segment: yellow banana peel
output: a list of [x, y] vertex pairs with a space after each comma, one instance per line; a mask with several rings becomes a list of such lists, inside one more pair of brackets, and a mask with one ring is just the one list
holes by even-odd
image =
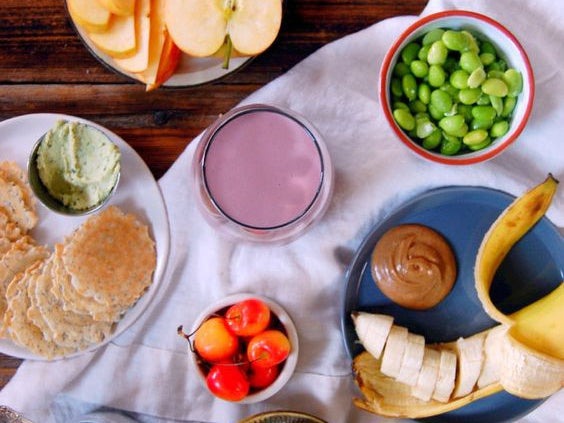
[[354, 358], [353, 365], [357, 385], [363, 394], [363, 398], [354, 398], [353, 402], [356, 406], [369, 412], [383, 416], [399, 418], [422, 418], [444, 413], [454, 410], [486, 396], [499, 392], [503, 389], [500, 384], [494, 383], [463, 397], [444, 403], [433, 400], [423, 401], [416, 398], [411, 394], [411, 387], [385, 375], [380, 372], [380, 360], [375, 359], [372, 355], [365, 351]]
[[558, 182], [550, 173], [546, 180], [513, 201], [496, 220], [485, 235], [478, 252], [475, 267], [475, 284], [478, 296], [487, 314], [496, 321], [509, 325], [513, 324], [513, 319], [499, 311], [492, 302], [489, 293], [494, 276], [501, 263], [515, 243], [543, 216], [550, 205], [557, 188]]

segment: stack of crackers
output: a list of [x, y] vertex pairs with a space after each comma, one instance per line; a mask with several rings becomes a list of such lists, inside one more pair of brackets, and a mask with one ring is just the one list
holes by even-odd
[[87, 220], [61, 243], [54, 245], [54, 252], [45, 246], [38, 245], [28, 233], [37, 223], [34, 201], [24, 173], [14, 163], [4, 162], [0, 164], [0, 334], [36, 354], [48, 358], [66, 356], [100, 343], [110, 335], [127, 310], [133, 306], [149, 287], [156, 264], [155, 248], [147, 227], [133, 215], [124, 213], [114, 205]]

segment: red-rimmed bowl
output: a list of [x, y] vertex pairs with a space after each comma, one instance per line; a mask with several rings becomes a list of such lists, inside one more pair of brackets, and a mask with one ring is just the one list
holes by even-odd
[[[532, 109], [535, 91], [533, 71], [527, 54], [515, 36], [504, 26], [490, 17], [475, 12], [460, 10], [447, 10], [422, 17], [407, 28], [394, 43], [385, 56], [380, 72], [379, 87], [379, 96], [385, 117], [399, 140], [413, 152], [426, 159], [434, 162], [451, 165], [467, 165], [486, 161], [500, 154], [517, 139], [523, 130], [528, 120]], [[402, 50], [408, 43], [420, 39], [424, 34], [436, 28], [470, 31], [479, 40], [492, 42], [497, 51], [498, 56], [506, 61], [507, 66], [520, 71], [523, 79], [523, 89], [517, 98], [517, 102], [511, 117], [509, 129], [505, 135], [497, 138], [487, 147], [480, 150], [465, 152], [450, 156], [442, 154], [437, 151], [425, 149], [408, 135], [395, 121], [392, 112], [392, 99], [390, 88], [393, 71]]]

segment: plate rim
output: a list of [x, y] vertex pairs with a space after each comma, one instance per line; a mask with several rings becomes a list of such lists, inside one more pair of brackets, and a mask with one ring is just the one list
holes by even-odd
[[[0, 353], [24, 360], [47, 361], [55, 361], [73, 358], [93, 352], [106, 345], [122, 334], [136, 322], [148, 309], [160, 292], [166, 289], [167, 281], [164, 277], [169, 263], [171, 239], [170, 222], [164, 196], [158, 182], [143, 159], [132, 146], [112, 131], [98, 123], [84, 118], [72, 115], [59, 113], [31, 113], [16, 116], [0, 121], [0, 134], [8, 125], [16, 125], [21, 121], [29, 120], [46, 121], [51, 121], [51, 127], [57, 120], [64, 119], [71, 120], [91, 125], [108, 135], [111, 140], [116, 142], [122, 153], [126, 150], [131, 159], [135, 160], [137, 165], [143, 167], [143, 172], [153, 180], [159, 200], [159, 206], [162, 210], [161, 218], [164, 226], [158, 228], [159, 234], [164, 237], [158, 245], [154, 224], [147, 216], [148, 226], [153, 235], [157, 257], [157, 263], [153, 274], [152, 291], [148, 291], [144, 295], [152, 294], [141, 303], [137, 302], [128, 311], [132, 310], [137, 306], [134, 316], [121, 327], [118, 326], [124, 319], [117, 323], [116, 327], [112, 334], [99, 343], [91, 345], [87, 348], [68, 355], [51, 358], [42, 357], [32, 353], [28, 350], [14, 343], [9, 337], [0, 338]], [[42, 207], [46, 214], [57, 214], [38, 203], [37, 207]], [[162, 252], [159, 257], [159, 248]]]

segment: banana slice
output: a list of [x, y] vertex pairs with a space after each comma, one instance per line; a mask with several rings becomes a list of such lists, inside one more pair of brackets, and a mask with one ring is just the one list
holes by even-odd
[[455, 348], [458, 360], [458, 375], [453, 396], [455, 399], [469, 394], [473, 389], [480, 375], [484, 359], [483, 350], [485, 335], [483, 332], [467, 338], [460, 338], [456, 341]]
[[357, 312], [352, 314], [352, 318], [355, 326], [355, 330], [360, 341], [366, 350], [377, 359], [380, 357], [392, 326], [394, 318], [388, 315], [367, 313], [365, 312]]
[[441, 402], [448, 402], [454, 389], [457, 369], [457, 357], [455, 353], [442, 348], [440, 356], [439, 369], [437, 381], [432, 397], [435, 400]]
[[413, 396], [424, 401], [429, 401], [431, 398], [437, 382], [440, 362], [440, 351], [427, 347], [425, 349], [423, 360], [422, 367], [417, 379], [417, 382], [410, 392]]
[[381, 370], [384, 375], [395, 378], [398, 376], [401, 366], [404, 353], [408, 343], [408, 330], [404, 327], [393, 325], [390, 331], [384, 350], [382, 361]]
[[417, 382], [419, 373], [422, 367], [425, 349], [425, 340], [423, 336], [410, 333], [408, 333], [407, 343], [401, 363], [398, 375], [395, 379], [399, 382], [404, 383], [410, 386], [415, 386]]
[[484, 343], [483, 352], [484, 350], [484, 360], [479, 378], [478, 379], [477, 383], [478, 389], [499, 381], [499, 371], [502, 360], [502, 342], [507, 330], [507, 328], [503, 325], [499, 325], [488, 331]]

